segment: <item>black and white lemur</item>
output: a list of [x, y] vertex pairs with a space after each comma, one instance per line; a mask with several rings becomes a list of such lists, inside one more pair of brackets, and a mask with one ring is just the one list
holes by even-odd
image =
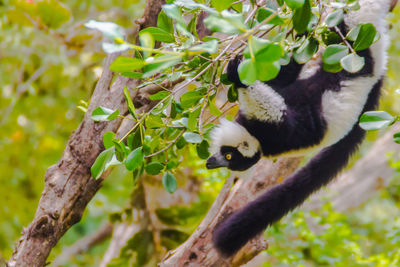
[[352, 74], [343, 70], [338, 73], [325, 72], [320, 61], [299, 65], [294, 62], [282, 68], [276, 79], [265, 83], [259, 82], [247, 87], [240, 82], [237, 70], [240, 59], [236, 58], [229, 63], [227, 70], [228, 77], [239, 89], [240, 111], [234, 123], [224, 120], [212, 133], [211, 156], [207, 161], [207, 168], [226, 167], [235, 171], [245, 171], [254, 165], [261, 157], [274, 158], [282, 156], [294, 156], [316, 151], [320, 151], [306, 165], [297, 171], [282, 183], [275, 186], [239, 211], [235, 212], [217, 226], [213, 233], [213, 243], [223, 256], [231, 256], [251, 239], [305, 201], [309, 195], [328, 183], [343, 168], [364, 137], [364, 132], [358, 125], [359, 117], [363, 112], [374, 109], [377, 105], [387, 60], [386, 52], [388, 41], [385, 17], [388, 11], [390, 0], [359, 0], [361, 9], [347, 13], [341, 28], [347, 31], [362, 23], [373, 23], [381, 38], [369, 48], [357, 53], [365, 58], [365, 65], [360, 72]]

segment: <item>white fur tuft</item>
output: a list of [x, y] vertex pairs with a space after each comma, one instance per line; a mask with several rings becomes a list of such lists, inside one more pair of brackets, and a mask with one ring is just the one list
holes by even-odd
[[248, 132], [244, 127], [237, 123], [229, 121], [225, 119], [221, 119], [220, 123], [211, 133], [211, 138], [212, 140], [210, 148], [210, 153], [214, 154], [219, 153], [222, 146], [229, 146], [236, 147], [241, 154], [246, 157], [251, 157], [255, 155], [260, 149], [260, 145], [257, 139]]
[[284, 113], [287, 108], [283, 97], [274, 90], [269, 86], [262, 82], [256, 81], [254, 84], [246, 88], [239, 88], [239, 95], [240, 109], [243, 110], [243, 114], [249, 119], [253, 118], [261, 121], [272, 122], [277, 122], [281, 121]]

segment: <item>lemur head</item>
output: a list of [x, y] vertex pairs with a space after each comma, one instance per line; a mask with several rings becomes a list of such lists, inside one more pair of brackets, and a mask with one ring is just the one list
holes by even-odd
[[210, 169], [222, 167], [226, 167], [231, 170], [236, 171], [243, 171], [248, 169], [256, 163], [261, 157], [261, 148], [258, 140], [247, 131], [244, 127], [237, 123], [226, 120], [222, 120], [220, 125], [212, 131], [211, 136], [212, 142], [210, 147], [210, 151], [213, 155], [207, 160], [206, 167]]

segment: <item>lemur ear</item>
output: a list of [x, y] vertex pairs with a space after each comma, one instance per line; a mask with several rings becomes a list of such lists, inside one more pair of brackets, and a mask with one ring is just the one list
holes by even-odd
[[235, 83], [233, 84], [237, 87], [235, 88], [248, 87], [242, 83], [241, 82], [238, 73], [238, 67], [242, 60], [242, 55], [237, 55], [234, 59], [230, 60], [227, 67], [227, 77], [230, 82]]

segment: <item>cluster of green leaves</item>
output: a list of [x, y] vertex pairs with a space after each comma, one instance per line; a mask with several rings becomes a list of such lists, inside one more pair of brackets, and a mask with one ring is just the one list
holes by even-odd
[[[103, 48], [106, 53], [132, 51], [130, 57], [124, 56], [119, 57], [111, 64], [110, 69], [124, 76], [143, 79], [143, 83], [134, 90], [150, 84], [186, 79], [185, 83], [172, 90], [165, 88], [151, 96], [150, 100], [159, 101], [149, 112], [137, 114], [130, 98], [129, 90], [125, 88], [125, 98], [129, 107], [130, 118], [136, 122], [135, 126], [122, 139], [117, 139], [109, 132], [104, 137], [105, 151], [101, 153], [92, 167], [92, 176], [97, 179], [108, 167], [123, 164], [130, 171], [134, 171], [134, 180], [145, 172], [151, 175], [163, 174], [163, 184], [169, 193], [175, 192], [177, 185], [173, 172], [178, 165], [182, 149], [188, 144], [196, 145], [199, 158], [208, 158], [208, 133], [213, 126], [212, 121], [224, 113], [215, 104], [218, 92], [222, 87], [227, 86], [227, 96], [229, 103], [237, 100], [238, 93], [222, 73], [227, 61], [241, 49], [244, 58], [238, 69], [239, 77], [244, 84], [252, 85], [256, 80], [265, 81], [273, 79], [278, 75], [281, 66], [289, 63], [292, 57], [299, 63], [306, 63], [316, 54], [320, 46], [326, 48], [322, 56], [324, 70], [337, 73], [343, 69], [352, 73], [361, 70], [365, 60], [356, 53], [366, 49], [378, 38], [376, 30], [372, 24], [362, 24], [352, 29], [345, 38], [337, 27], [343, 20], [344, 13], [359, 8], [358, 3], [352, 0], [340, 2], [329, 1], [324, 3], [307, 0], [267, 1], [266, 6], [248, 6], [232, 1], [212, 1], [210, 6], [190, 0], [176, 0], [167, 2], [158, 16], [157, 27], [150, 27], [139, 31], [140, 46], [126, 41], [121, 27], [111, 22], [88, 21], [85, 27], [100, 31], [112, 41], [103, 43]], [[93, 121], [109, 121], [123, 116], [118, 111], [103, 107], [99, 107], [92, 112]], [[200, 40], [196, 28], [200, 12], [205, 12], [209, 15], [204, 21], [205, 26], [214, 32], [222, 33], [218, 36], [207, 36]], [[326, 8], [335, 8], [323, 22], [321, 16]], [[241, 40], [248, 44], [244, 47], [232, 48], [233, 44]], [[189, 89], [183, 95], [180, 91], [187, 85]], [[204, 119], [206, 113], [212, 114], [208, 119]], [[157, 42], [162, 44], [159, 48], [154, 48]], [[197, 80], [202, 86], [196, 85]]]
[[[400, 115], [394, 116], [389, 113], [385, 111], [368, 111], [370, 112], [365, 112], [360, 118], [360, 124], [359, 122], [360, 127], [367, 131], [378, 130], [384, 129], [390, 126], [399, 121], [400, 121]], [[396, 143], [400, 144], [400, 132], [394, 134], [393, 138]]]
[[[387, 204], [372, 203], [359, 211], [353, 216], [348, 216], [335, 212], [328, 203], [316, 211], [304, 212], [298, 211], [291, 215], [290, 218], [276, 224], [267, 230], [266, 234], [272, 245], [265, 251], [269, 256], [268, 260], [264, 263], [264, 267], [275, 266], [372, 266], [397, 266], [400, 262], [400, 254], [398, 249], [399, 241], [399, 220], [392, 220], [392, 214], [383, 215], [379, 216], [375, 209], [387, 209], [398, 215], [399, 209]], [[379, 244], [370, 241], [379, 239], [383, 242]], [[391, 220], [390, 226], [386, 220]]]

